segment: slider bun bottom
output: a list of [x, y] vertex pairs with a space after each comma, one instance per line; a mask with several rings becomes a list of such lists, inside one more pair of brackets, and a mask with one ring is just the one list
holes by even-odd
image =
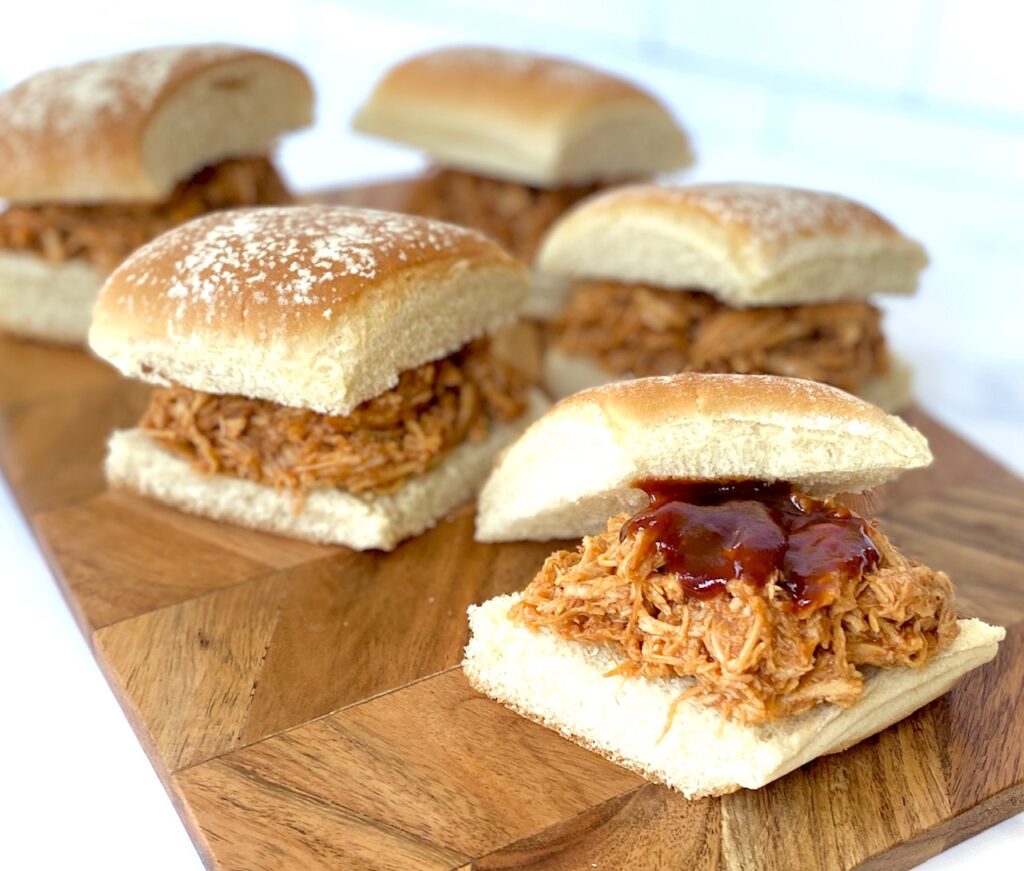
[[[621, 379], [605, 369], [591, 356], [567, 354], [556, 347], [549, 347], [545, 354], [542, 366], [542, 383], [548, 395], [557, 400], [586, 389]], [[889, 412], [898, 411], [907, 407], [912, 402], [912, 369], [906, 361], [895, 355], [891, 355], [891, 369], [886, 375], [871, 379], [863, 384], [857, 395]]]
[[23, 337], [67, 344], [84, 344], [88, 333], [92, 309], [103, 282], [102, 274], [84, 261], [72, 260], [62, 263], [51, 263], [35, 255], [16, 252], [0, 253], [0, 331]]
[[194, 470], [188, 461], [162, 448], [138, 429], [115, 431], [109, 441], [105, 469], [109, 483], [197, 515], [319, 543], [344, 545], [357, 550], [392, 550], [400, 541], [425, 531], [454, 508], [473, 497], [489, 471], [496, 453], [513, 440], [547, 405], [538, 393], [531, 398], [531, 408], [520, 419], [493, 427], [484, 441], [462, 443], [430, 471], [409, 481], [397, 492], [380, 496], [360, 496], [334, 487], [311, 491], [298, 515], [293, 512], [293, 496], [268, 486], [224, 475], [204, 475]]
[[650, 679], [603, 676], [619, 661], [607, 648], [565, 640], [549, 630], [534, 631], [508, 619], [508, 611], [519, 595], [501, 596], [469, 609], [471, 638], [465, 652], [464, 671], [473, 687], [522, 715], [607, 758], [650, 779], [677, 789], [689, 798], [723, 794], [742, 788], [759, 788], [822, 755], [843, 750], [895, 723], [947, 691], [961, 676], [993, 658], [1006, 631], [974, 619], [960, 620], [957, 640], [922, 668], [874, 669], [866, 679], [864, 695], [848, 710], [827, 704], [775, 724], [748, 726], [730, 721], [717, 712], [693, 702], [680, 703], [667, 733], [661, 737], [672, 704], [686, 685], [685, 678]]

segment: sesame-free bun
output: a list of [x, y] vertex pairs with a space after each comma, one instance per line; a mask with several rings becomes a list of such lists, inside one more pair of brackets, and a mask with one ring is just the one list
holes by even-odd
[[603, 530], [610, 515], [641, 510], [648, 498], [634, 484], [649, 479], [715, 480], [747, 479], [788, 481], [814, 496], [864, 491], [893, 478], [905, 470], [927, 466], [933, 458], [924, 437], [905, 422], [841, 390], [811, 381], [760, 375], [686, 374], [618, 382], [587, 390], [561, 401], [530, 427], [501, 457], [480, 495], [476, 535], [480, 541], [543, 540], [578, 537]]
[[204, 166], [227, 158], [264, 153], [283, 132], [311, 124], [313, 112], [313, 89], [302, 69], [278, 56], [231, 45], [194, 45], [153, 48], [40, 72], [0, 95], [0, 199], [16, 202], [97, 203], [111, 201], [159, 201], [166, 198], [176, 183]]
[[481, 233], [424, 218], [341, 206], [301, 206], [233, 210], [205, 216], [168, 232], [134, 252], [107, 280], [96, 306], [89, 338], [91, 348], [125, 374], [159, 384], [177, 383], [204, 392], [242, 395], [344, 416], [361, 403], [395, 386], [402, 371], [450, 354], [477, 337], [511, 321], [528, 288], [527, 269]]
[[[567, 213], [549, 230], [538, 253], [537, 266], [542, 273], [567, 280], [603, 280], [651, 285], [667, 289], [702, 290], [735, 307], [816, 303], [867, 298], [875, 293], [912, 294], [927, 260], [924, 248], [867, 206], [834, 194], [763, 184], [720, 183], [672, 187], [632, 185], [589, 197]], [[558, 285], [552, 281], [547, 292], [557, 292]]]
[[[540, 380], [545, 390], [552, 399], [562, 399], [580, 391], [623, 379], [628, 376], [619, 376], [607, 370], [592, 356], [567, 353], [555, 345], [549, 344], [543, 355]], [[887, 411], [898, 411], [907, 407], [912, 402], [912, 370], [910, 364], [897, 355], [890, 353], [890, 369], [884, 375], [872, 377], [860, 385], [855, 395]]]
[[566, 59], [492, 48], [460, 47], [433, 51], [407, 60], [387, 72], [356, 116], [353, 123], [357, 130], [416, 146], [441, 165], [531, 185], [545, 187], [631, 179], [684, 168], [694, 162], [688, 138], [661, 103], [649, 93], [618, 77]]
[[958, 620], [958, 637], [924, 666], [867, 670], [863, 694], [849, 709], [823, 703], [804, 714], [761, 726], [741, 725], [692, 700], [679, 703], [680, 694], [690, 685], [686, 678], [608, 677], [621, 660], [607, 647], [562, 638], [546, 627], [536, 631], [508, 618], [508, 612], [519, 596], [501, 596], [469, 609], [471, 637], [465, 652], [464, 671], [473, 687], [524, 716], [652, 780], [666, 784], [691, 798], [728, 793], [741, 788], [758, 788], [823, 755], [841, 751], [895, 723], [949, 690], [965, 673], [993, 659], [1006, 631], [976, 619]]
[[91, 265], [80, 259], [54, 263], [31, 253], [0, 251], [0, 333], [53, 342], [80, 345], [84, 343], [89, 327], [92, 309], [103, 282], [103, 275]]
[[462, 442], [430, 470], [406, 482], [399, 490], [385, 495], [355, 494], [337, 487], [313, 489], [296, 512], [294, 495], [255, 482], [220, 474], [208, 475], [195, 470], [187, 460], [166, 450], [138, 429], [115, 431], [109, 440], [105, 471], [110, 486], [126, 489], [192, 514], [314, 542], [344, 545], [357, 550], [392, 550], [399, 542], [429, 529], [454, 508], [474, 497], [497, 455], [548, 404], [537, 391], [531, 397], [528, 413], [511, 422], [493, 424], [484, 440]]

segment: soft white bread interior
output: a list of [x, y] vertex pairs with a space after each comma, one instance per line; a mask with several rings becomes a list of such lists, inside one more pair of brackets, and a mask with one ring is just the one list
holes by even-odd
[[77, 259], [55, 264], [35, 255], [18, 252], [0, 252], [0, 332], [27, 338], [70, 344], [84, 344], [89, 327], [92, 309], [103, 282], [103, 275], [88, 263]]
[[[549, 344], [544, 353], [541, 379], [543, 387], [551, 398], [558, 400], [584, 390], [622, 379], [601, 366], [597, 360], [590, 356], [568, 354], [556, 346]], [[899, 411], [912, 402], [912, 370], [909, 363], [896, 355], [890, 354], [890, 370], [885, 375], [874, 377], [863, 383], [857, 393], [861, 398], [887, 411]]]
[[41, 72], [0, 95], [0, 197], [11, 202], [48, 202], [83, 203], [125, 200], [155, 202], [166, 198], [176, 183], [204, 166], [227, 158], [264, 153], [282, 133], [311, 124], [313, 116], [313, 89], [301, 68], [272, 54], [230, 45], [194, 45], [152, 48]]
[[959, 634], [952, 644], [920, 668], [869, 669], [862, 697], [849, 709], [827, 704], [775, 724], [759, 726], [741, 725], [691, 700], [678, 705], [666, 734], [662, 734], [673, 706], [688, 683], [686, 678], [606, 677], [619, 661], [610, 648], [564, 639], [548, 629], [535, 631], [507, 617], [517, 595], [501, 596], [469, 609], [471, 637], [465, 652], [464, 671], [473, 687], [517, 712], [642, 775], [681, 791], [688, 799], [726, 793], [742, 788], [759, 788], [822, 755], [839, 752], [893, 724], [948, 691], [962, 675], [992, 659], [1006, 631], [974, 619], [958, 621]]
[[93, 349], [125, 374], [160, 384], [177, 383], [199, 391], [243, 395], [339, 415], [349, 414], [358, 404], [395, 386], [402, 371], [448, 355], [474, 339], [511, 321], [528, 288], [527, 269], [478, 232], [418, 217], [338, 206], [304, 206], [237, 210], [204, 216], [164, 234], [132, 254], [109, 278], [96, 305], [89, 340]]
[[632, 179], [684, 168], [694, 161], [688, 137], [657, 98], [627, 81], [582, 64], [558, 58], [493, 48], [461, 47], [433, 51], [407, 60], [388, 71], [354, 118], [354, 127], [361, 131], [416, 146], [443, 165], [541, 187]]
[[905, 422], [856, 397], [821, 383], [773, 376], [690, 374], [615, 382], [579, 393], [559, 402], [502, 455], [480, 495], [476, 532], [480, 541], [543, 540], [578, 537], [604, 530], [608, 516], [627, 511], [633, 514], [647, 504], [647, 496], [634, 485], [648, 479], [714, 480], [718, 479], [787, 480], [813, 496], [865, 491], [907, 470], [926, 466], [933, 460], [925, 438]]
[[474, 497], [497, 455], [547, 404], [537, 391], [532, 397], [528, 413], [515, 421], [495, 425], [481, 442], [463, 442], [429, 471], [407, 482], [399, 491], [384, 495], [358, 495], [335, 487], [311, 490], [297, 514], [292, 494], [253, 482], [224, 475], [206, 475], [196, 471], [186, 459], [169, 452], [137, 429], [113, 432], [109, 442], [105, 468], [109, 483], [200, 516], [316, 542], [343, 545], [359, 550], [391, 550], [401, 541], [434, 526], [447, 512]]
[[[554, 277], [647, 284], [668, 289], [702, 290], [735, 307], [811, 303], [864, 298], [876, 293], [909, 294], [917, 289], [919, 274], [928, 263], [924, 248], [867, 206], [834, 194], [771, 185], [722, 183], [674, 187], [633, 185], [590, 197], [563, 216], [546, 234], [537, 257], [537, 269]], [[550, 283], [551, 293], [564, 293], [564, 287]]]

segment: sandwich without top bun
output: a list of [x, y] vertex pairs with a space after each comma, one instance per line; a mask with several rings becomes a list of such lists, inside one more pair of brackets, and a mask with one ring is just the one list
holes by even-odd
[[[311, 206], [241, 210], [207, 216], [171, 231], [136, 252], [111, 275], [97, 304], [89, 341], [93, 349], [127, 375], [192, 391], [201, 405], [206, 395], [239, 397], [245, 404], [272, 403], [288, 408], [344, 417], [393, 388], [395, 402], [404, 401], [400, 380], [406, 372], [450, 355], [512, 319], [527, 287], [526, 269], [479, 233], [414, 217], [341, 207]], [[114, 435], [106, 465], [111, 481], [194, 512], [315, 540], [389, 549], [404, 537], [420, 532], [476, 491], [496, 452], [523, 428], [538, 400], [532, 396], [525, 414], [491, 422], [484, 438], [464, 440], [421, 473], [405, 477], [401, 485], [353, 490], [340, 486], [311, 486], [298, 492], [248, 477], [244, 461], [241, 474], [202, 474], [191, 461], [137, 430]], [[344, 425], [331, 416], [326, 427], [344, 434], [375, 423]], [[316, 426], [320, 416], [311, 416], [284, 428]], [[274, 415], [274, 406], [260, 405], [262, 415]], [[230, 415], [217, 431], [232, 429]], [[310, 473], [300, 468], [284, 481]], [[328, 466], [351, 461], [333, 456]]]
[[0, 95], [0, 196], [10, 207], [0, 213], [0, 328], [17, 335], [68, 343], [85, 341], [91, 310], [105, 276], [128, 252], [159, 233], [195, 215], [225, 207], [288, 202], [287, 192], [265, 154], [281, 134], [311, 123], [314, 91], [299, 67], [271, 54], [228, 45], [198, 45], [149, 49], [42, 72]]
[[468, 610], [471, 638], [465, 652], [464, 671], [474, 688], [526, 717], [651, 780], [672, 787], [691, 799], [762, 787], [818, 757], [842, 751], [896, 723], [947, 692], [963, 675], [993, 659], [1006, 631], [973, 618], [958, 621], [959, 633], [953, 642], [922, 668], [879, 669], [867, 678], [863, 694], [851, 709], [823, 704], [797, 717], [757, 727], [733, 722], [714, 711], [678, 701], [681, 691], [680, 678], [651, 679], [607, 676], [622, 661], [605, 648], [565, 640], [548, 631], [535, 631], [508, 619], [509, 610], [520, 600], [518, 595], [499, 596]]
[[901, 421], [847, 394], [816, 383], [764, 376], [684, 375], [607, 385], [562, 401], [539, 420], [506, 452], [481, 495], [477, 535], [489, 541], [586, 535], [577, 549], [555, 551], [521, 595], [500, 596], [469, 610], [471, 634], [463, 667], [474, 687], [523, 715], [645, 776], [696, 798], [761, 786], [826, 753], [838, 752], [894, 723], [948, 690], [960, 676], [994, 657], [1005, 630], [974, 620], [956, 620], [953, 586], [947, 576], [904, 557], [875, 523], [860, 516], [833, 494], [868, 488], [932, 460], [924, 438]]
[[433, 51], [405, 61], [387, 72], [353, 122], [358, 130], [419, 147], [442, 165], [544, 188], [642, 177], [683, 168], [694, 161], [688, 139], [661, 103], [644, 90], [617, 77], [569, 60], [500, 49], [464, 47]]
[[603, 529], [610, 514], [641, 509], [648, 499], [633, 483], [650, 479], [676, 478], [690, 480], [749, 479], [789, 481], [814, 496], [867, 491], [907, 470], [928, 466], [933, 458], [924, 436], [901, 420], [856, 397], [823, 384], [771, 376], [688, 374], [610, 383], [564, 399], [538, 421], [501, 457], [480, 496], [476, 534], [481, 541], [548, 540], [591, 534]]
[[120, 201], [159, 201], [166, 197], [178, 181], [207, 165], [230, 156], [257, 154], [266, 151], [283, 132], [308, 125], [312, 121], [313, 90], [302, 69], [275, 55], [231, 45], [194, 45], [148, 49], [41, 72], [0, 95], [0, 198], [13, 203], [90, 203]]

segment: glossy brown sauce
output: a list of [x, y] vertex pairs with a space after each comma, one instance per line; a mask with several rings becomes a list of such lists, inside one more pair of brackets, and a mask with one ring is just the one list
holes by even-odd
[[877, 568], [881, 557], [869, 534], [867, 522], [842, 505], [828, 504], [794, 490], [789, 484], [754, 481], [697, 482], [675, 481], [642, 481], [634, 485], [647, 492], [651, 504], [622, 525], [622, 538], [647, 529], [665, 562], [662, 571], [679, 575], [687, 595], [704, 600], [724, 591], [729, 580], [742, 579], [761, 587], [777, 572], [781, 574], [779, 585], [789, 594], [798, 612], [820, 606], [843, 581]]

